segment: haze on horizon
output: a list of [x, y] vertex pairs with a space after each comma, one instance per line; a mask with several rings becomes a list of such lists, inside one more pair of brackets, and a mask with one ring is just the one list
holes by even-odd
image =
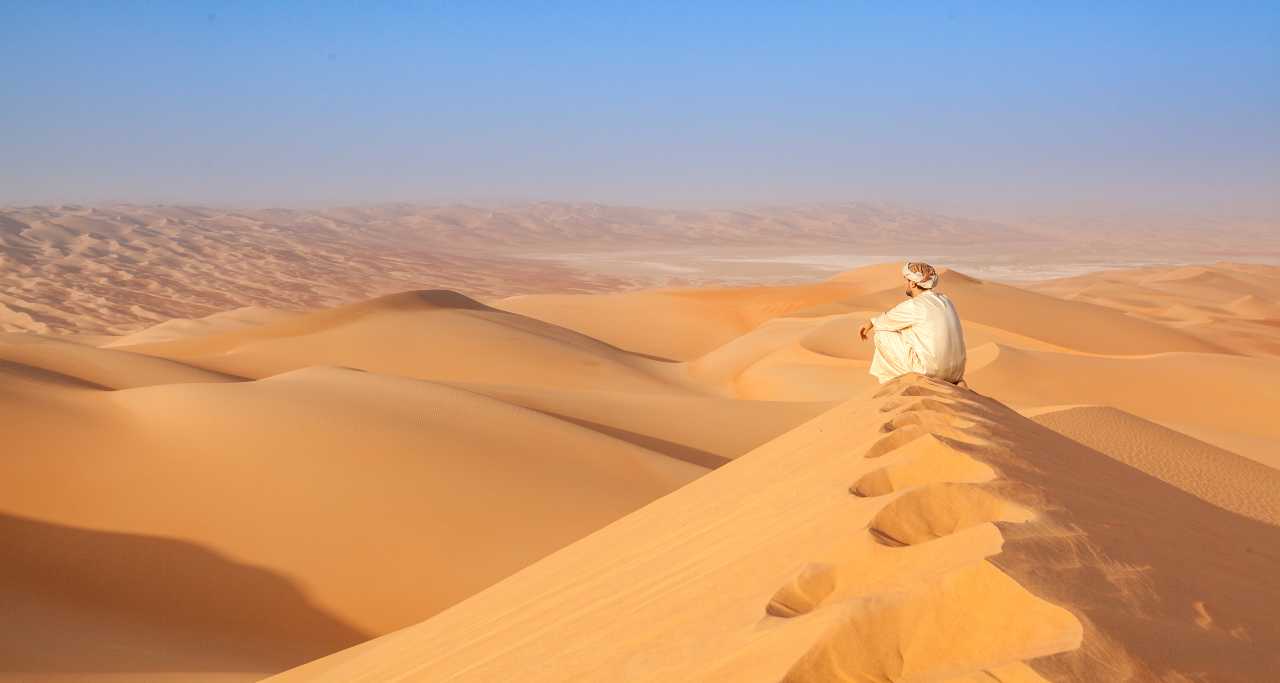
[[636, 7], [579, 3], [498, 6], [286, 4], [263, 8], [231, 3], [166, 6], [131, 2], [103, 6], [6, 3], [0, 10], [0, 155], [0, 203], [136, 201], [276, 204], [499, 199], [562, 199], [621, 203], [891, 201], [974, 210], [1107, 207], [1269, 215], [1280, 213], [1280, 53], [1280, 9], [1268, 3], [1001, 8], [962, 3], [909, 7], [850, 2], [781, 6], [719, 3]]

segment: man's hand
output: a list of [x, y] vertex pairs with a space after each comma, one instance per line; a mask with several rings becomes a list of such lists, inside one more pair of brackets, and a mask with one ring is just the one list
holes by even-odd
[[870, 334], [874, 328], [873, 323], [869, 320], [864, 322], [859, 331], [860, 338], [864, 341], [868, 339]]

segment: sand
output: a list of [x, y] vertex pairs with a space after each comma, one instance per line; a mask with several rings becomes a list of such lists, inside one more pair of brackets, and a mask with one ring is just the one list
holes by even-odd
[[[1160, 216], [1175, 239], [1158, 239], [1161, 229], [1096, 223], [1031, 227], [876, 203], [852, 203], [672, 209], [557, 202], [485, 204], [395, 204], [307, 209], [117, 204], [0, 207], [0, 330], [119, 337], [150, 328], [151, 341], [232, 326], [266, 311], [296, 312], [353, 303], [408, 290], [446, 288], [488, 301], [512, 295], [610, 293], [648, 289], [811, 283], [857, 267], [909, 257], [947, 263], [980, 278], [1022, 281], [1091, 271], [1126, 261], [1118, 255], [1140, 255], [1144, 263], [1196, 263], [1221, 259], [1280, 263], [1280, 233], [1255, 221], [1220, 220], [1187, 226]], [[1241, 297], [1221, 304], [1246, 316], [1273, 316], [1266, 296]], [[679, 327], [690, 314], [729, 318], [732, 311], [699, 306], [667, 309], [671, 326]], [[717, 340], [676, 342], [696, 349], [728, 340], [723, 335]], [[543, 312], [581, 318], [581, 312], [556, 306]]]
[[[1235, 264], [1112, 271], [1029, 285], [1009, 285], [947, 270], [942, 283], [966, 321], [970, 391], [911, 376], [882, 387], [866, 374], [872, 348], [855, 337], [859, 322], [901, 298], [895, 265], [886, 263], [804, 283], [486, 297], [433, 288], [341, 297], [346, 280], [333, 280], [330, 300], [233, 301], [140, 326], [128, 323], [129, 294], [66, 311], [0, 336], [0, 412], [7, 447], [0, 461], [0, 533], [7, 551], [0, 591], [0, 680], [363, 680], [1213, 680], [1263, 681], [1280, 664], [1276, 574], [1280, 573], [1280, 354], [1280, 268]], [[45, 218], [33, 235], [76, 243], [76, 225], [127, 250], [131, 233], [67, 219], [108, 220], [86, 208]], [[418, 209], [381, 209], [382, 230], [428, 229]], [[186, 228], [209, 221], [204, 210], [143, 209]], [[460, 209], [451, 216], [469, 227], [495, 221]], [[753, 218], [719, 216], [717, 225], [754, 226]], [[622, 226], [655, 219], [602, 212]], [[372, 220], [333, 209], [326, 221]], [[127, 229], [165, 233], [158, 220]], [[74, 328], [83, 318], [117, 322]]]
[[1192, 673], [1214, 680], [1261, 680], [1275, 667], [1278, 630], [1268, 608], [1280, 595], [1264, 577], [1276, 564], [1280, 528], [1226, 511], [1032, 422], [988, 398], [913, 377], [857, 397], [427, 621], [297, 669], [272, 680], [721, 680], [726, 681], [1152, 679]]

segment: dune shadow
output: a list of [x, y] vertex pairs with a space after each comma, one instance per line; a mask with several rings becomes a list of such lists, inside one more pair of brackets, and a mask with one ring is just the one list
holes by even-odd
[[1008, 448], [965, 449], [976, 459], [990, 464], [1011, 481], [1027, 484], [1001, 491], [1015, 502], [1047, 512], [1049, 524], [999, 524], [1005, 536], [1005, 551], [991, 560], [1042, 598], [1067, 606], [1086, 623], [1084, 648], [1034, 662], [1035, 668], [1052, 679], [1086, 680], [1098, 662], [1113, 663], [1117, 680], [1163, 678], [1170, 672], [1145, 670], [1153, 662], [1179, 672], [1201, 672], [1209, 680], [1253, 680], [1280, 667], [1280, 625], [1271, 606], [1280, 605], [1280, 582], [1263, 578], [1280, 576], [1280, 528], [1224, 509], [1028, 420], [1015, 418], [1011, 410], [1007, 423], [1016, 433]]
[[228, 558], [202, 546], [180, 540], [137, 534], [90, 530], [0, 513], [0, 547], [4, 547], [4, 561], [0, 563], [0, 672], [35, 674], [69, 673], [281, 671], [371, 638], [312, 603], [297, 585], [284, 576]]
[[84, 389], [100, 391], [112, 391], [110, 387], [69, 375], [34, 366], [7, 360], [0, 360], [0, 375], [8, 375], [17, 377], [25, 380], [75, 389]]
[[715, 453], [679, 443], [603, 424], [550, 411], [534, 409], [539, 413], [648, 449], [675, 459], [711, 469], [715, 469], [731, 461], [731, 459]]

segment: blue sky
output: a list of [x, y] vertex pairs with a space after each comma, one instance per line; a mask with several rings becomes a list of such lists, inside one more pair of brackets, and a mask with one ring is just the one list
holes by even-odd
[[1280, 190], [1280, 3], [1266, 3], [655, 3], [238, 3], [0, 3], [0, 202], [129, 200], [275, 204], [409, 200], [551, 199], [662, 204], [695, 202], [869, 200], [980, 207], [1120, 205], [1169, 209], [1276, 211]]

